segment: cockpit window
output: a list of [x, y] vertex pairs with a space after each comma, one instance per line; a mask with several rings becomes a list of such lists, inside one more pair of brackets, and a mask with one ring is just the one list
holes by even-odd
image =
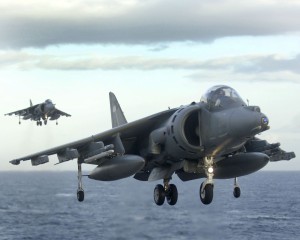
[[52, 103], [53, 102], [49, 99], [48, 99], [44, 102], [48, 103]]
[[231, 107], [240, 106], [246, 106], [245, 102], [244, 102], [235, 90], [230, 87], [226, 86], [219, 85], [211, 88], [203, 95], [200, 101], [208, 104], [209, 108]]

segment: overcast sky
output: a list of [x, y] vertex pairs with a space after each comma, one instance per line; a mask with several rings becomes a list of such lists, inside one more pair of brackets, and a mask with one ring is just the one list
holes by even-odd
[[[0, 0], [0, 79], [1, 108], [0, 123], [2, 136], [0, 162], [0, 170], [57, 170], [76, 169], [76, 161], [56, 166], [57, 157], [52, 157], [50, 163], [33, 168], [29, 161], [18, 166], [9, 165], [8, 161], [25, 155], [96, 134], [111, 127], [108, 94], [112, 90], [116, 95], [128, 120], [132, 121], [168, 108], [178, 106], [199, 100], [202, 94], [213, 85], [226, 84], [236, 89], [244, 99], [248, 99], [251, 105], [259, 105], [264, 113], [270, 118], [271, 129], [260, 136], [272, 142], [281, 142], [283, 148], [288, 151], [294, 151], [300, 157], [300, 110], [298, 106], [300, 100], [300, 2], [296, 0], [246, 0], [242, 1], [224, 0], [85, 0], [26, 0]], [[20, 126], [17, 117], [4, 116], [5, 113], [28, 107], [30, 98], [36, 104], [48, 98], [52, 99], [58, 109], [71, 114], [71, 118], [60, 118], [58, 127], [51, 121], [47, 126], [37, 127], [34, 122], [24, 120]], [[271, 163], [265, 168], [271, 170], [300, 170], [300, 161], [294, 159], [289, 162]]]

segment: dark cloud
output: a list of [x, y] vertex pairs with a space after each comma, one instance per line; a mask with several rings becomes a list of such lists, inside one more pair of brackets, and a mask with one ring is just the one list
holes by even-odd
[[[121, 4], [122, 1], [111, 1], [115, 4], [106, 7], [109, 1], [76, 1], [76, 6], [61, 6], [59, 0], [57, 4], [43, 6], [44, 2], [30, 0], [25, 8], [23, 2], [20, 8], [17, 0], [12, 0], [15, 4], [0, 5], [1, 14], [0, 19], [0, 48], [44, 47], [49, 45], [64, 44], [157, 44], [177, 41], [198, 41], [207, 42], [222, 37], [251, 35], [251, 36], [280, 34], [300, 30], [300, 20], [299, 16], [300, 6], [297, 1], [262, 0], [236, 1], [230, 0], [218, 1], [198, 0], [130, 1], [126, 4]], [[32, 6], [28, 4], [38, 4], [38, 6]]]

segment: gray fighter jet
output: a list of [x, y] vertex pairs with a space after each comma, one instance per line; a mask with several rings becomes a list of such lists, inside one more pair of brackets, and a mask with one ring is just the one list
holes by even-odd
[[235, 90], [227, 86], [215, 86], [207, 91], [198, 103], [194, 102], [190, 104], [161, 112], [128, 124], [114, 93], [110, 93], [112, 129], [89, 137], [10, 161], [13, 164], [18, 165], [21, 161], [30, 160], [33, 166], [49, 162], [49, 155], [56, 154], [60, 163], [74, 159], [78, 161], [78, 184], [77, 197], [79, 201], [84, 201], [84, 193], [82, 185], [82, 171], [81, 167], [83, 163], [96, 165], [96, 168], [87, 176], [91, 179], [103, 181], [111, 181], [132, 176], [137, 180], [146, 181], [162, 180], [163, 185], [157, 184], [154, 190], [154, 200], [157, 205], [162, 205], [166, 199], [169, 205], [176, 205], [178, 194], [176, 186], [170, 182], [174, 173], [183, 181], [205, 178], [205, 181], [201, 184], [199, 193], [202, 203], [211, 204], [213, 197], [214, 179], [234, 179], [234, 189], [233, 193], [236, 198], [240, 197], [241, 192], [237, 182], [237, 178], [257, 171], [270, 162], [295, 158], [295, 154], [291, 152], [288, 153], [279, 148], [279, 143], [271, 144], [255, 136], [260, 133], [269, 129], [269, 119], [263, 114], [258, 106], [247, 106]]
[[71, 115], [62, 111], [58, 110], [50, 99], [48, 99], [44, 102], [39, 104], [33, 105], [31, 99], [30, 102], [30, 107], [13, 112], [5, 114], [11, 116], [11, 115], [15, 115], [19, 116], [19, 124], [21, 124], [21, 116], [23, 120], [27, 120], [29, 119], [35, 121], [36, 121], [37, 126], [42, 126], [42, 123], [41, 118], [46, 126], [48, 119], [51, 120], [56, 120], [56, 125], [58, 124], [57, 119], [61, 116], [63, 116], [70, 117]]

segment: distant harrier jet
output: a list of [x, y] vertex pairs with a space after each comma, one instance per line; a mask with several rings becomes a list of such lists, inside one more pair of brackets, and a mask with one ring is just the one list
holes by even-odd
[[[37, 122], [37, 126], [42, 126], [42, 123], [41, 118], [46, 126], [48, 119], [52, 120], [56, 120], [61, 116], [63, 116], [70, 117], [71, 115], [62, 111], [58, 110], [50, 99], [48, 99], [44, 102], [39, 104], [33, 105], [31, 99], [30, 102], [30, 107], [24, 109], [9, 113], [5, 114], [11, 116], [11, 115], [15, 115], [19, 116], [19, 124], [21, 124], [21, 116], [23, 120], [27, 120], [29, 119]], [[56, 126], [58, 124], [57, 120], [56, 122]]]

